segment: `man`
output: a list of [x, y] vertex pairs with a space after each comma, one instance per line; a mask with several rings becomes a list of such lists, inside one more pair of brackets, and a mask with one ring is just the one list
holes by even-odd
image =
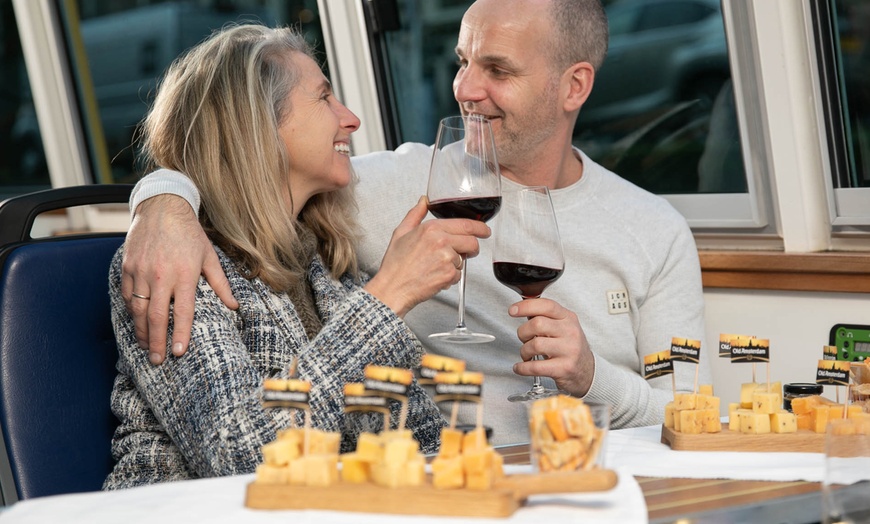
[[[493, 443], [503, 444], [528, 440], [526, 405], [508, 403], [507, 396], [527, 390], [534, 375], [551, 378], [560, 389], [593, 402], [610, 403], [613, 427], [660, 423], [672, 394], [671, 378], [646, 380], [641, 376], [644, 356], [669, 348], [672, 336], [703, 340], [703, 299], [696, 245], [684, 219], [665, 201], [608, 172], [572, 146], [571, 137], [578, 114], [589, 94], [607, 49], [607, 22], [599, 0], [477, 0], [464, 15], [456, 48], [460, 67], [452, 88], [463, 114], [482, 114], [492, 121], [505, 192], [526, 184], [550, 187], [562, 235], [567, 266], [561, 278], [545, 291], [545, 298], [519, 301], [515, 293], [498, 283], [491, 274], [491, 242], [481, 241], [479, 257], [468, 262], [467, 323], [471, 329], [496, 335], [490, 344], [458, 345], [427, 339], [427, 334], [444, 331], [456, 323], [457, 292], [454, 288], [419, 306], [405, 318], [431, 352], [466, 360], [469, 369], [484, 372], [484, 422], [494, 428]], [[169, 299], [174, 296], [173, 354], [182, 354], [187, 340], [196, 279], [201, 271], [230, 307], [235, 305], [187, 202], [166, 196], [139, 205], [128, 239], [125, 283], [127, 292], [150, 292], [151, 300], [130, 300], [143, 339], [157, 355], [164, 351]], [[420, 144], [404, 144], [395, 151], [375, 153], [353, 159], [360, 181], [357, 192], [364, 235], [360, 252], [361, 266], [375, 272], [390, 239], [388, 234], [425, 191], [431, 148]], [[676, 376], [678, 390], [691, 390], [695, 369], [679, 364]], [[702, 383], [711, 381], [708, 362], [702, 358], [698, 377]], [[475, 423], [473, 406], [460, 409], [460, 421]]]

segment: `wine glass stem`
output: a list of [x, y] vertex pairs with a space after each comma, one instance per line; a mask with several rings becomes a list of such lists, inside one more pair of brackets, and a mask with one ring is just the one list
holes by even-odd
[[466, 329], [465, 320], [465, 302], [466, 280], [466, 255], [461, 255], [462, 262], [461, 263], [460, 273], [459, 290], [458, 313], [458, 320], [456, 328], [462, 330]]
[[[540, 393], [544, 389], [541, 384], [541, 380], [539, 376], [533, 376], [533, 383], [531, 391], [535, 393]], [[540, 298], [541, 295], [534, 296], [523, 296], [523, 300], [531, 299]], [[544, 357], [541, 355], [534, 355], [532, 360], [544, 360]], [[530, 320], [533, 317], [526, 317]]]
[[[541, 380], [539, 376], [534, 376], [533, 379], [533, 383], [532, 390], [535, 391], [542, 389]], [[543, 360], [543, 356], [539, 355], [535, 355], [532, 360]]]

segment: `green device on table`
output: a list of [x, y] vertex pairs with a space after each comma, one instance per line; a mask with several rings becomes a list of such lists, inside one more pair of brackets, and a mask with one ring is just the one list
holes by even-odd
[[862, 361], [866, 358], [870, 357], [870, 325], [836, 324], [831, 328], [829, 344], [837, 347], [837, 360], [850, 361]]

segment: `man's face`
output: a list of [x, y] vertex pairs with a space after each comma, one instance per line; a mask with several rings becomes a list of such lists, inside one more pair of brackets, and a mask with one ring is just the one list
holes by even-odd
[[547, 3], [509, 0], [480, 0], [470, 7], [463, 18], [456, 50], [460, 67], [453, 84], [454, 94], [463, 114], [481, 114], [491, 119], [500, 163], [507, 168], [532, 161], [531, 156], [553, 138], [556, 119], [562, 114], [558, 95], [559, 77], [549, 66]]

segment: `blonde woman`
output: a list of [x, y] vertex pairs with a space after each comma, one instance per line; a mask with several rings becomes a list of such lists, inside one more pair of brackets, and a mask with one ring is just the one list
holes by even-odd
[[[401, 318], [414, 306], [458, 281], [461, 254], [476, 255], [479, 239], [490, 234], [482, 222], [458, 220], [424, 220], [427, 203], [422, 198], [397, 227], [378, 274], [371, 279], [357, 270], [349, 138], [361, 123], [334, 95], [304, 39], [292, 29], [246, 25], [225, 28], [187, 53], [169, 68], [143, 126], [143, 152], [149, 167], [185, 172], [201, 193], [200, 222], [216, 250], [239, 308], [226, 307], [202, 277], [197, 288], [190, 349], [183, 357], [170, 357], [160, 366], [152, 366], [125, 302], [135, 311], [144, 311], [150, 298], [145, 290], [121, 296], [123, 246], [114, 258], [109, 275], [113, 319], [120, 355], [111, 406], [121, 422], [112, 444], [116, 465], [103, 488], [116, 489], [157, 482], [252, 472], [261, 459], [259, 448], [276, 437], [276, 431], [291, 424], [291, 413], [261, 408], [258, 391], [265, 377], [285, 374], [295, 358], [298, 376], [312, 381], [312, 426], [336, 432], [344, 428], [342, 387], [345, 383], [361, 381], [365, 364], [410, 368], [418, 365], [423, 348]], [[425, 452], [436, 451], [443, 418], [416, 382], [411, 389], [407, 424]], [[342, 443], [344, 451], [352, 447], [359, 429], [349, 428]]]

